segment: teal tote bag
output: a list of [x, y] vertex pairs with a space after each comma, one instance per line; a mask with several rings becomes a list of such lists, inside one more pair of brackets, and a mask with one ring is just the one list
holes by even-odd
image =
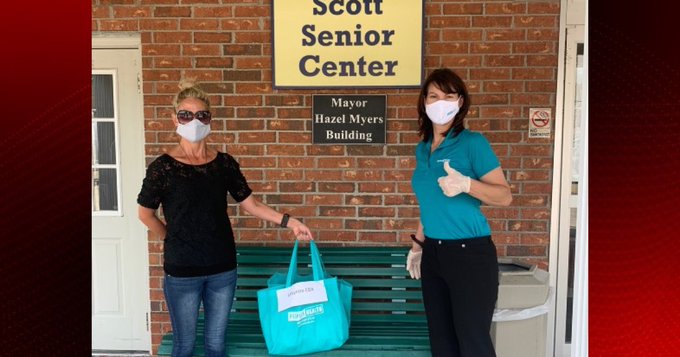
[[293, 250], [288, 271], [284, 282], [281, 274], [274, 274], [269, 281], [269, 287], [257, 292], [260, 323], [268, 350], [271, 355], [299, 355], [330, 350], [342, 346], [349, 336], [352, 290], [351, 284], [326, 274], [318, 249], [313, 241], [310, 241], [312, 276], [301, 276], [297, 274], [298, 241], [296, 241]]

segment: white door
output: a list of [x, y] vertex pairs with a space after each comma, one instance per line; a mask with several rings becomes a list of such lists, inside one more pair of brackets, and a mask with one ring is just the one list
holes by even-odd
[[150, 306], [148, 281], [149, 274], [146, 229], [138, 220], [136, 198], [144, 176], [144, 135], [142, 97], [139, 80], [141, 71], [141, 58], [139, 49], [94, 48], [92, 52], [92, 345], [93, 351], [150, 352], [151, 340], [148, 321]]

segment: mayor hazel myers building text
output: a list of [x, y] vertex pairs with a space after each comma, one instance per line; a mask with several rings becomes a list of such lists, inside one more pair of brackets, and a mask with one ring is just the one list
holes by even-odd
[[[385, 120], [383, 116], [365, 116], [359, 113], [355, 114], [325, 115], [317, 112], [314, 116], [314, 124], [333, 124], [337, 125], [348, 124], [354, 127], [364, 127], [365, 125], [384, 124]], [[369, 143], [373, 141], [372, 132], [367, 132], [356, 129], [342, 129], [338, 130], [326, 129], [323, 133], [325, 141], [342, 140], [355, 140]], [[366, 107], [368, 101], [364, 100], [351, 101], [353, 100], [344, 100], [341, 98], [333, 98], [331, 101], [331, 107], [342, 107], [348, 109]]]

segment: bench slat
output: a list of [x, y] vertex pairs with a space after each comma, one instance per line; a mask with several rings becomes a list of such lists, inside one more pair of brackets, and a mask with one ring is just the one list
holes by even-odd
[[[374, 276], [381, 277], [385, 276], [392, 277], [405, 277], [408, 273], [404, 267], [382, 267], [369, 269], [365, 267], [331, 267], [325, 266], [327, 273], [333, 276]], [[238, 266], [238, 275], [263, 276], [270, 276], [275, 273], [282, 272], [281, 267], [247, 266]], [[311, 270], [305, 269], [298, 269], [300, 275], [307, 275], [311, 274]]]
[[[352, 296], [355, 299], [415, 299], [420, 300], [422, 299], [422, 295], [420, 291], [392, 290], [364, 290], [354, 289]], [[235, 296], [238, 299], [257, 299], [257, 290], [244, 290], [243, 289], [236, 291]]]
[[[365, 287], [376, 288], [412, 288], [420, 291], [421, 288], [420, 281], [416, 280], [403, 278], [404, 279], [393, 279], [389, 278], [383, 279], [359, 278], [351, 278], [353, 277], [346, 278], [343, 274], [338, 276], [338, 278], [345, 280], [353, 285], [354, 289]], [[245, 277], [239, 273], [239, 277], [237, 283], [239, 287], [250, 288], [262, 288], [266, 286], [266, 281], [271, 276], [257, 278]]]

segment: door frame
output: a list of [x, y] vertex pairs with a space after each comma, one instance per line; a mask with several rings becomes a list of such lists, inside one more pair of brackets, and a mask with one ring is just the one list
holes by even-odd
[[[585, 41], [585, 26], [584, 5], [587, 1], [562, 0], [560, 23], [566, 23], [560, 26], [560, 41], [556, 101], [556, 119], [553, 161], [553, 179], [550, 229], [550, 243], [549, 258], [550, 286], [555, 292], [554, 306], [548, 315], [548, 325], [546, 349], [546, 356], [564, 357], [572, 355], [571, 345], [564, 342], [566, 330], [566, 318], [563, 314], [567, 305], [570, 241], [569, 236], [571, 176], [572, 144], [573, 137], [576, 66], [577, 43]], [[588, 209], [579, 196], [578, 208], [578, 219], [581, 219], [581, 211]], [[579, 195], [583, 194], [584, 185], [579, 184]], [[581, 226], [577, 227], [577, 240], [583, 236], [578, 232]], [[588, 258], [575, 256], [575, 262]], [[575, 254], [584, 252], [575, 247]], [[583, 120], [587, 120], [584, 112], [581, 130], [583, 130]], [[582, 282], [574, 281], [575, 288]], [[588, 137], [582, 135], [581, 140]], [[583, 181], [583, 175], [578, 181]], [[572, 328], [574, 320], [572, 314]]]
[[[100, 50], [104, 49], [115, 50], [134, 50], [137, 52], [135, 60], [140, 64], [140, 70], [137, 82], [140, 98], [139, 117], [143, 120], [144, 116], [143, 111], [143, 97], [141, 79], [141, 65], [142, 61], [141, 50], [141, 38], [139, 34], [117, 34], [92, 34], [91, 50]], [[109, 350], [93, 351], [93, 353], [128, 353], [133, 352], [137, 353], [142, 352], [151, 354], [152, 348], [152, 335], [150, 326], [151, 310], [150, 305], [151, 301], [149, 293], [150, 292], [149, 285], [148, 252], [145, 254], [146, 260], [140, 263], [148, 268], [138, 274], [145, 274], [142, 278], [144, 282], [145, 296], [144, 301], [137, 301], [144, 306], [138, 306], [139, 309], [146, 311], [146, 318], [147, 332], [146, 336], [142, 336], [144, 340], [144, 350], [136, 351], [123, 351]], [[145, 145], [144, 138], [144, 126], [142, 122], [139, 129], [142, 133], [141, 138], [141, 143], [142, 149]], [[120, 145], [116, 148], [118, 157], [120, 157], [122, 145], [124, 141], [122, 137], [118, 136]], [[146, 229], [142, 229], [143, 234], [140, 238], [146, 240]], [[138, 154], [142, 157], [141, 162], [144, 163], [144, 153], [143, 151]], [[129, 204], [134, 204], [134, 200], [127, 199], [125, 201]], [[120, 130], [116, 125], [116, 135], [120, 135]], [[106, 216], [107, 214], [99, 214], [95, 216]], [[143, 174], [144, 167], [139, 168]], [[119, 195], [123, 194], [119, 191]], [[122, 213], [122, 205], [120, 209]]]

